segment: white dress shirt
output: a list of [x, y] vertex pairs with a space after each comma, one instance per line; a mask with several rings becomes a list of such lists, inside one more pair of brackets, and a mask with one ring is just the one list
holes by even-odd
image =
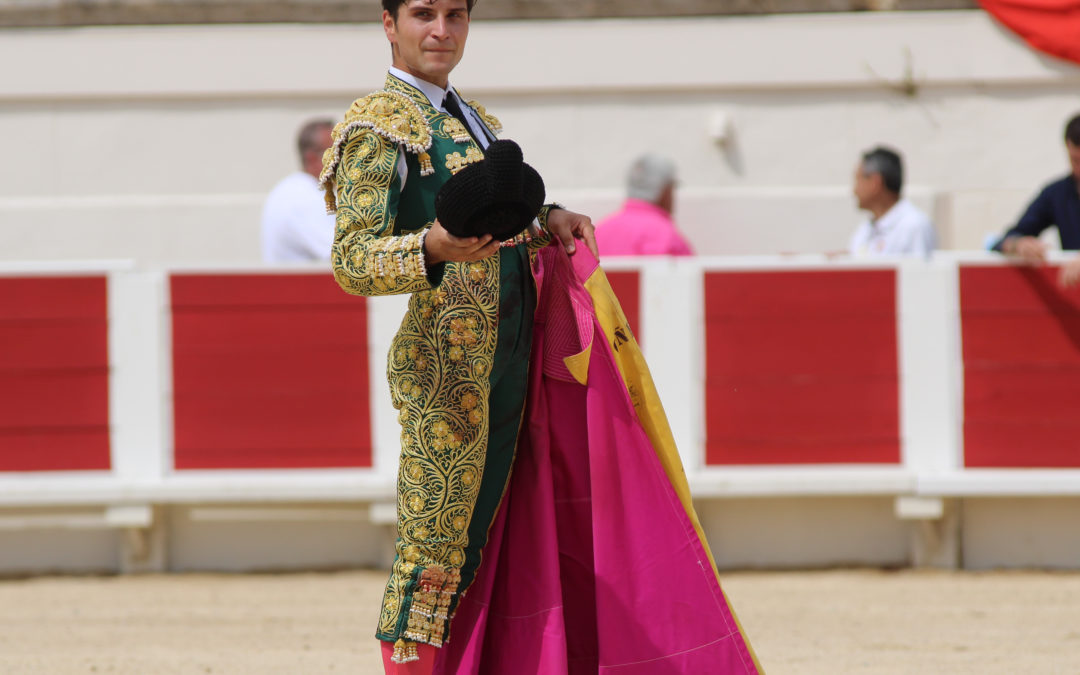
[[[443, 113], [448, 113], [443, 103], [447, 96], [453, 96], [464, 114], [474, 138], [484, 151], [496, 139], [474, 109], [470, 106], [456, 93], [448, 82], [447, 87], [443, 88], [414, 76], [391, 65], [389, 69], [390, 74], [420, 90], [425, 96], [434, 108]], [[402, 190], [408, 176], [408, 170], [405, 158], [405, 152], [400, 152], [398, 158], [397, 168]], [[535, 219], [529, 229], [535, 234], [540, 232], [539, 222]]]
[[323, 191], [319, 188], [317, 178], [299, 170], [282, 179], [272, 190], [265, 201], [262, 213], [261, 228], [263, 261], [269, 263], [280, 263], [321, 260], [329, 260], [335, 231], [335, 215], [327, 214]]
[[[455, 97], [465, 116], [474, 137], [482, 149], [486, 149], [493, 139], [490, 132], [473, 109], [469, 106], [457, 94], [448, 82], [446, 89], [416, 77], [395, 67], [389, 67], [389, 73], [395, 77], [420, 90], [428, 99], [432, 106], [440, 112], [447, 113], [443, 103], [447, 95]], [[405, 160], [405, 153], [400, 153], [397, 167], [403, 189], [408, 175], [408, 171]]]
[[936, 234], [930, 218], [906, 199], [901, 199], [887, 212], [875, 221], [867, 219], [858, 226], [850, 241], [849, 248], [851, 255], [857, 257], [900, 256], [915, 256], [928, 257], [936, 246]]

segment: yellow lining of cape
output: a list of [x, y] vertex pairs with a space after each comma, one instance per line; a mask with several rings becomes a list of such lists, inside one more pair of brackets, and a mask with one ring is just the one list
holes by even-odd
[[588, 380], [588, 371], [589, 361], [591, 357], [592, 343], [581, 352], [564, 358], [564, 364], [580, 385], [586, 385]]

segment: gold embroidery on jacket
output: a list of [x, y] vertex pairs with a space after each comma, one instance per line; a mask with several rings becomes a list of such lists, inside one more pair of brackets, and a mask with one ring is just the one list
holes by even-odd
[[463, 124], [457, 118], [449, 117], [443, 120], [438, 132], [435, 133], [445, 138], [449, 138], [457, 143], [466, 143], [472, 141], [472, 136]]
[[391, 236], [394, 226], [394, 216], [386, 211], [390, 188], [396, 176], [397, 148], [382, 137], [366, 129], [359, 129], [346, 141], [337, 170], [340, 201], [337, 210], [335, 241], [331, 253], [332, 266], [336, 280], [347, 292], [360, 295], [377, 295], [417, 291], [429, 288], [422, 245], [427, 231], [401, 236]]
[[475, 145], [471, 145], [466, 149], [466, 153], [464, 157], [458, 152], [446, 155], [446, 161], [445, 165], [451, 172], [455, 174], [467, 165], [481, 161], [484, 157], [482, 152]]
[[319, 178], [320, 186], [324, 189], [328, 212], [336, 211], [335, 176], [344, 153], [344, 147], [355, 132], [360, 129], [367, 129], [379, 136], [417, 155], [425, 154], [432, 144], [432, 131], [425, 115], [417, 103], [401, 92], [393, 91], [378, 91], [354, 101], [343, 121], [334, 126], [331, 136], [332, 144], [323, 154], [323, 168]]
[[[471, 263], [448, 264], [440, 288], [414, 294], [387, 361], [393, 405], [399, 410], [402, 448], [398, 478], [398, 539], [394, 569], [386, 589], [379, 627], [380, 634], [394, 634], [415, 572], [437, 567], [456, 575], [465, 561], [468, 526], [480, 487], [487, 450], [489, 382], [497, 338], [499, 256]], [[433, 644], [442, 636], [442, 625], [432, 627], [431, 639], [409, 638]], [[454, 591], [447, 588], [447, 602]]]
[[[342, 130], [333, 178], [336, 185], [337, 227], [332, 257], [335, 276], [345, 291], [365, 296], [411, 292], [408, 309], [386, 359], [392, 401], [402, 428], [398, 478], [398, 538], [395, 561], [385, 592], [377, 630], [381, 639], [401, 639], [402, 650], [417, 641], [437, 645], [443, 641], [468, 544], [468, 529], [483, 478], [489, 428], [490, 375], [497, 341], [499, 286], [499, 255], [471, 263], [444, 263], [441, 283], [433, 288], [427, 278], [422, 249], [428, 223], [396, 223], [397, 168], [402, 146], [374, 128], [361, 126]], [[419, 90], [388, 76], [384, 94], [395, 92], [398, 96], [381, 98], [407, 112], [408, 103], [422, 113], [424, 126], [446, 146], [447, 126]], [[457, 155], [464, 166], [483, 157], [481, 151], [472, 144]], [[404, 127], [390, 120], [386, 128], [404, 133]], [[410, 120], [410, 133], [421, 128]]]
[[413, 590], [411, 606], [406, 629], [402, 636], [407, 639], [431, 644], [440, 648], [448, 619], [449, 606], [460, 582], [460, 571], [452, 569], [448, 570], [438, 566], [425, 569], [421, 572]]
[[489, 129], [496, 136], [502, 132], [503, 128], [498, 118], [488, 113], [483, 105], [474, 100], [470, 100], [467, 104], [477, 112], [481, 119]]

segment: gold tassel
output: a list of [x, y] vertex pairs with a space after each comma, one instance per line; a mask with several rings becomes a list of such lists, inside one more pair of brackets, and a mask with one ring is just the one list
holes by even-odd
[[399, 639], [395, 642], [393, 654], [391, 660], [393, 663], [402, 664], [419, 660], [416, 643], [402, 639]]
[[433, 174], [434, 170], [430, 155], [426, 152], [421, 152], [418, 157], [421, 169], [421, 176], [428, 176]]
[[331, 215], [336, 213], [337, 206], [336, 202], [335, 185], [333, 181], [327, 183], [324, 193], [324, 198], [326, 205], [327, 214]]

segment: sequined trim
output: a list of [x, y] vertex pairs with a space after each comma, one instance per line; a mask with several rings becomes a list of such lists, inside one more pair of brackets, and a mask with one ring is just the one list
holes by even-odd
[[366, 255], [368, 259], [368, 269], [374, 270], [375, 277], [387, 277], [392, 280], [399, 276], [413, 278], [427, 275], [423, 252], [423, 244], [428, 229], [423, 232], [396, 237], [387, 237], [375, 239], [368, 244], [365, 251], [359, 249], [355, 255]]
[[408, 640], [400, 639], [395, 642], [391, 662], [398, 664], [403, 664], [419, 660], [416, 643]]
[[501, 242], [501, 246], [504, 247], [510, 248], [518, 246], [522, 244], [527, 244], [531, 242], [533, 238], [530, 234], [523, 232], [514, 237]]
[[332, 131], [332, 144], [323, 155], [323, 168], [319, 178], [319, 185], [325, 191], [328, 213], [336, 212], [335, 175], [343, 155], [345, 144], [357, 129], [366, 129], [422, 157], [432, 145], [432, 132], [430, 124], [418, 105], [406, 95], [396, 91], [378, 91], [354, 101], [343, 122], [337, 124]]
[[428, 567], [421, 572], [412, 593], [407, 626], [403, 635], [404, 639], [430, 644], [436, 647], [441, 647], [447, 623], [449, 619], [448, 612], [454, 594], [457, 590], [461, 579], [459, 570], [454, 568]]
[[467, 129], [460, 121], [452, 117], [442, 122], [441, 131], [450, 137], [456, 143], [467, 143], [472, 141], [472, 137]]

